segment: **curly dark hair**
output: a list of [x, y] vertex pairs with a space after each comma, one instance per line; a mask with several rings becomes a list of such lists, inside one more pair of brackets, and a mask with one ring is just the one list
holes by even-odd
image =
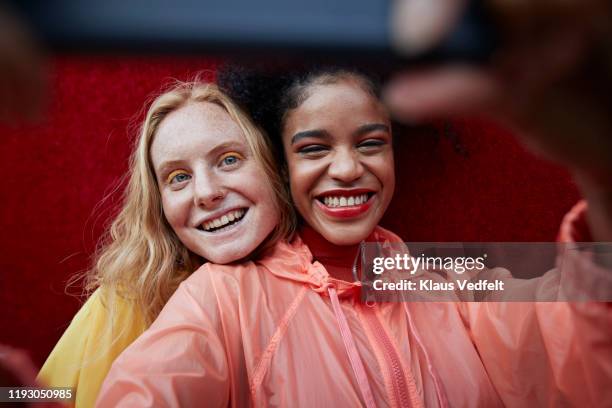
[[288, 113], [301, 105], [308, 97], [310, 88], [317, 85], [332, 84], [344, 79], [352, 79], [367, 92], [376, 98], [380, 99], [380, 81], [375, 75], [354, 69], [336, 65], [319, 65], [296, 68], [270, 69], [263, 67], [256, 68], [233, 65], [226, 65], [217, 72], [217, 85], [250, 115], [255, 123], [270, 137], [277, 150], [276, 154], [281, 163], [285, 162], [284, 155], [278, 153], [282, 151], [282, 143], [281, 138], [283, 126]]
[[[219, 69], [217, 76], [217, 85], [251, 116], [256, 125], [266, 133], [273, 143], [275, 156], [283, 169], [286, 163], [283, 152], [281, 135], [287, 113], [301, 105], [308, 98], [310, 87], [318, 85], [332, 84], [347, 78], [353, 80], [375, 98], [380, 99], [381, 82], [385, 79], [375, 70], [358, 70], [351, 66], [329, 65], [320, 64], [295, 67], [274, 67], [270, 65], [252, 66], [247, 67], [233, 64], [227, 64]], [[402, 134], [424, 128], [438, 140], [443, 137], [450, 141], [456, 153], [465, 157], [469, 155], [452, 123], [447, 122], [439, 132], [429, 125], [415, 127], [393, 122], [394, 133]]]

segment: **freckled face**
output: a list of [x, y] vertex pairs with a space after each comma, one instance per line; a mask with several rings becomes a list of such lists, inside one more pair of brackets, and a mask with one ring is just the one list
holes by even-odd
[[250, 151], [242, 131], [223, 108], [213, 103], [202, 102], [189, 104], [169, 114], [161, 123], [150, 148], [150, 155], [159, 187], [165, 217], [180, 240], [188, 249], [214, 263], [228, 263], [246, 257], [262, 243], [278, 223], [279, 219], [275, 196], [265, 173]]
[[309, 96], [299, 107], [289, 112], [283, 128], [283, 142], [288, 164], [291, 192], [296, 208], [305, 221], [330, 242], [339, 245], [352, 245], [360, 242], [370, 235], [382, 217], [392, 198], [395, 184], [392, 139], [388, 113], [378, 100], [367, 92], [354, 80], [347, 79], [331, 84], [312, 86], [308, 91]]

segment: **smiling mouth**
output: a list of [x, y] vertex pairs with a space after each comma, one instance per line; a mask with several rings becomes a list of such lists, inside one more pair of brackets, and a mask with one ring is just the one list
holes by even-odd
[[227, 213], [222, 216], [203, 223], [196, 228], [202, 231], [213, 233], [225, 230], [238, 223], [242, 220], [248, 211], [248, 208], [243, 208], [234, 210]]
[[331, 195], [315, 197], [320, 202], [325, 206], [329, 208], [337, 208], [358, 206], [364, 204], [370, 200], [375, 194], [374, 192], [367, 192], [369, 193], [358, 194], [347, 196]]

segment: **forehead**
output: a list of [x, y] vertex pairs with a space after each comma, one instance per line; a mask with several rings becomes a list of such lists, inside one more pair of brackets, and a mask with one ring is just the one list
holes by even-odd
[[367, 123], [388, 123], [389, 119], [388, 113], [380, 101], [368, 92], [355, 80], [346, 79], [334, 83], [311, 86], [307, 91], [309, 96], [297, 108], [289, 112], [287, 116], [285, 130], [293, 132], [301, 130], [319, 128], [341, 128], [355, 126], [360, 126]]
[[151, 158], [154, 164], [162, 160], [177, 160], [186, 155], [195, 153], [204, 154], [220, 144], [233, 143], [245, 144], [245, 137], [239, 126], [221, 106], [209, 102], [199, 102], [188, 104], [169, 114], [160, 124], [151, 144]]

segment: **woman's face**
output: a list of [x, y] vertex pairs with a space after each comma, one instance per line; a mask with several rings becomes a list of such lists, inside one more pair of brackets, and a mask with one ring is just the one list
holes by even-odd
[[191, 251], [214, 263], [226, 263], [236, 261], [248, 255], [262, 243], [278, 223], [279, 219], [275, 196], [265, 173], [250, 151], [242, 131], [225, 110], [218, 105], [204, 102], [189, 104], [171, 113], [161, 122], [150, 149], [150, 154], [161, 195], [164, 214], [168, 222], [182, 243]]
[[332, 84], [310, 86], [308, 90], [308, 98], [297, 108], [289, 112], [283, 128], [283, 143], [288, 164], [291, 192], [297, 210], [308, 224], [329, 241], [338, 245], [351, 245], [360, 242], [368, 237], [379, 222], [391, 200], [395, 185], [392, 139], [388, 114], [379, 101], [364, 90], [356, 80], [344, 79]]

